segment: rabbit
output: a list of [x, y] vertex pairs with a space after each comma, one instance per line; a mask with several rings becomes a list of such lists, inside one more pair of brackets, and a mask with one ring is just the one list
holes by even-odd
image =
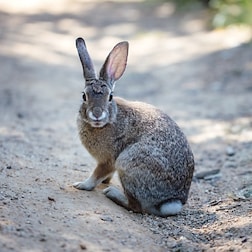
[[91, 175], [82, 182], [77, 182], [73, 184], [75, 188], [88, 191], [92, 190], [101, 183], [109, 183], [115, 171], [117, 171], [122, 185], [123, 191], [113, 186], [109, 186], [102, 191], [107, 197], [119, 205], [133, 212], [150, 214], [165, 217], [178, 214], [187, 200], [194, 169], [194, 156], [185, 136], [175, 122], [165, 113], [151, 105], [136, 101], [132, 102], [113, 96], [115, 83], [122, 75], [126, 68], [128, 53], [128, 42], [124, 41], [117, 44], [108, 55], [100, 71], [99, 76], [96, 75], [93, 64], [86, 47], [85, 41], [81, 38], [76, 38], [76, 46], [83, 69], [85, 84], [83, 95], [83, 102], [80, 108], [77, 120], [78, 129], [81, 142], [97, 162], [97, 166]]

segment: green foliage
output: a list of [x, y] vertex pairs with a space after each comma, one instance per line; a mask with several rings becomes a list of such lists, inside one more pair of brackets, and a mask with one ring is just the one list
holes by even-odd
[[[247, 25], [252, 26], [252, 0], [172, 0], [176, 6], [178, 10], [189, 10], [194, 9], [198, 7], [206, 7], [210, 10], [211, 16], [211, 26], [215, 28], [220, 27], [225, 27], [234, 24], [243, 24]], [[170, 0], [165, 0], [168, 1]]]
[[210, 0], [209, 3], [209, 7], [212, 11], [213, 9], [213, 14], [212, 23], [213, 27], [224, 27], [233, 24], [246, 24], [251, 26], [252, 24], [252, 0]]

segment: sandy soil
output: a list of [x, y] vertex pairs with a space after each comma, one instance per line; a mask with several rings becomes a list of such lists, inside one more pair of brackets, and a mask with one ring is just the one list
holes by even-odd
[[[252, 46], [248, 44], [249, 32], [244, 28], [233, 28], [217, 31], [206, 30], [203, 20], [206, 16], [205, 12], [197, 9], [192, 12], [174, 13], [174, 6], [168, 3], [152, 4], [139, 2], [66, 1], [1, 1], [0, 6], [0, 164], [0, 252], [15, 251], [22, 252], [35, 251], [252, 251], [252, 245], [252, 95]], [[182, 128], [188, 137], [195, 155], [196, 168], [189, 199], [181, 214], [175, 217], [163, 218], [131, 213], [114, 204], [103, 195], [101, 186], [92, 192], [78, 191], [71, 186], [74, 182], [86, 178], [95, 166], [95, 162], [81, 145], [77, 133], [76, 118], [81, 99], [83, 84], [81, 68], [75, 47], [75, 39], [78, 35], [84, 37], [96, 66], [100, 66], [114, 44], [122, 40], [130, 41], [130, 50], [128, 66], [123, 78], [117, 83], [116, 94], [128, 99], [149, 102], [166, 111]], [[116, 176], [111, 183], [118, 184]]]

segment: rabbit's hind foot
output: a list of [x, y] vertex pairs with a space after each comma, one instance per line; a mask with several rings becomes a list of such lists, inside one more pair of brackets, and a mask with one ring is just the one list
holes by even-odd
[[117, 204], [126, 208], [127, 210], [128, 208], [128, 200], [124, 194], [117, 188], [113, 186], [109, 186], [103, 190], [103, 192], [107, 198], [108, 197], [111, 200]]

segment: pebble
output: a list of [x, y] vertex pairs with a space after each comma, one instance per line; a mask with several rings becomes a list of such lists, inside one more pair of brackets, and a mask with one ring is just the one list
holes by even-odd
[[242, 130], [243, 129], [241, 125], [235, 125], [231, 127], [230, 130], [232, 134], [239, 134]]
[[231, 156], [235, 155], [235, 149], [234, 151], [233, 147], [229, 146], [226, 148], [226, 154], [227, 156]]
[[46, 242], [46, 238], [45, 237], [41, 237], [39, 241], [42, 242]]
[[241, 241], [243, 243], [247, 242], [248, 240], [248, 238], [247, 237], [243, 237]]
[[210, 175], [204, 177], [204, 180], [210, 180], [222, 178], [220, 177], [223, 176], [219, 173]]
[[17, 116], [19, 119], [23, 119], [25, 117], [23, 113], [19, 112], [18, 111]]
[[82, 250], [86, 250], [87, 248], [85, 244], [81, 244], [79, 245], [81, 249]]
[[216, 176], [218, 173], [219, 175], [220, 169], [215, 169], [213, 170], [209, 170], [197, 173], [196, 175], [195, 173], [195, 178], [198, 179], [209, 179], [210, 176]]
[[53, 197], [48, 196], [48, 200], [53, 202], [57, 202], [56, 201]]
[[231, 161], [227, 161], [224, 163], [224, 167], [227, 168], [236, 168], [237, 166], [236, 162]]
[[113, 222], [113, 220], [110, 216], [106, 215], [103, 215], [99, 218], [103, 221], [109, 222]]

